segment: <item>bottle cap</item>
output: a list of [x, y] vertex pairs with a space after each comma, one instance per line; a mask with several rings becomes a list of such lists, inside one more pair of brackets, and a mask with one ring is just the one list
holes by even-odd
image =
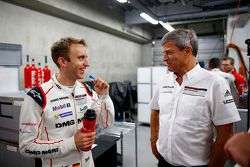
[[94, 76], [90, 75], [89, 74], [89, 79], [92, 80], [96, 79], [95, 78]]
[[84, 115], [84, 119], [88, 120], [92, 120], [96, 119], [96, 115], [95, 110], [91, 109], [87, 109]]

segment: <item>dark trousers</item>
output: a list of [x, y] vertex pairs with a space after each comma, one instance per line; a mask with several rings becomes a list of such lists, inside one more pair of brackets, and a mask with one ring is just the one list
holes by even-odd
[[[158, 167], [186, 167], [184, 166], [175, 166], [170, 164], [166, 161], [165, 160], [162, 156], [161, 156], [158, 163]], [[195, 167], [208, 167], [208, 165], [204, 165], [202, 166], [192, 166]]]

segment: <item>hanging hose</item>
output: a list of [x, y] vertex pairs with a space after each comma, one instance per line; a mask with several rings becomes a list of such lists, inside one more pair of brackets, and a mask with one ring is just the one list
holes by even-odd
[[236, 44], [230, 43], [226, 46], [226, 55], [228, 55], [229, 51], [230, 48], [234, 49], [237, 53], [239, 59], [240, 65], [239, 70], [239, 74], [241, 74], [246, 81], [249, 76], [247, 76], [248, 71], [245, 63], [243, 57], [243, 55], [242, 55], [240, 47], [239, 48]]

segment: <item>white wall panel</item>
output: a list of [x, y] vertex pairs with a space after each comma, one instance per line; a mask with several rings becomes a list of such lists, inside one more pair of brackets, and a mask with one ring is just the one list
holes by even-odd
[[150, 123], [150, 112], [151, 114], [150, 104], [138, 104], [138, 122], [145, 123]]
[[150, 102], [151, 98], [151, 85], [149, 84], [138, 84], [138, 89], [137, 87], [138, 91], [138, 102], [141, 102], [146, 103]]
[[151, 67], [140, 67], [142, 68], [138, 68], [137, 71], [137, 83], [151, 83]]

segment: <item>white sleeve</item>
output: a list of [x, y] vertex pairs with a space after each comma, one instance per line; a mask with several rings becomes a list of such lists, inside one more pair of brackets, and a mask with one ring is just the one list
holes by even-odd
[[155, 92], [155, 94], [154, 94], [150, 104], [151, 105], [151, 109], [155, 110], [159, 110], [159, 106], [158, 102], [159, 96], [159, 84]]
[[73, 136], [69, 138], [64, 138], [49, 140], [46, 139], [46, 128], [44, 128], [43, 124], [44, 120], [44, 116], [45, 114], [40, 106], [36, 103], [34, 99], [27, 95], [25, 95], [24, 102], [21, 109], [19, 124], [19, 149], [21, 154], [27, 157], [48, 158], [62, 157], [63, 156], [70, 153], [72, 150], [76, 150], [76, 148], [74, 140], [74, 136]]
[[219, 79], [215, 81], [212, 91], [210, 95], [212, 99], [211, 111], [213, 111], [212, 114], [212, 120], [215, 125], [222, 125], [239, 121], [240, 119], [240, 117], [232, 96], [230, 90], [229, 86], [226, 80], [222, 78], [219, 78]]
[[91, 108], [92, 108], [96, 111], [97, 117], [97, 122], [101, 128], [107, 128], [113, 126], [114, 122], [114, 114], [115, 116], [114, 106], [112, 101], [109, 95], [105, 95], [101, 96], [98, 97], [95, 91], [93, 91], [92, 104]]

